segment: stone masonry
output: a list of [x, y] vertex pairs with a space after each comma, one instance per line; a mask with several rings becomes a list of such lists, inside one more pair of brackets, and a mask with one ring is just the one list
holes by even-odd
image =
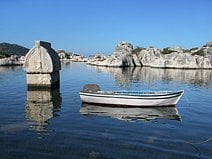
[[59, 87], [60, 76], [59, 72], [61, 68], [60, 60], [58, 54], [51, 47], [51, 43], [46, 42], [42, 41], [36, 41], [34, 47], [27, 53], [26, 58], [24, 65], [24, 68], [27, 74], [27, 76], [26, 74], [28, 88], [33, 88], [31, 87], [40, 88], [55, 88]]

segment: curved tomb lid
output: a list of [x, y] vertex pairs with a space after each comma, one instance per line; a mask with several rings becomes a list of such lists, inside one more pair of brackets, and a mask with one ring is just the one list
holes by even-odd
[[42, 41], [36, 41], [35, 44], [35, 46], [27, 53], [26, 58], [24, 65], [25, 71], [28, 73], [51, 73], [55, 71], [59, 71], [61, 69], [60, 60], [58, 55], [51, 47], [51, 43], [46, 42]]

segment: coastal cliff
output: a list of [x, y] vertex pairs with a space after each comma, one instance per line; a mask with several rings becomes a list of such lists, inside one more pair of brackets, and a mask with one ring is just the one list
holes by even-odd
[[137, 55], [133, 53], [133, 45], [127, 42], [125, 42], [123, 41], [116, 46], [115, 51], [113, 54], [114, 55], [108, 56], [106, 58], [106, 56], [99, 54], [97, 54], [92, 58], [87, 61], [87, 64], [92, 65], [99, 66], [116, 67], [128, 67], [137, 66], [141, 66], [141, 64], [139, 60]]
[[125, 42], [122, 42], [117, 45], [114, 53], [110, 56], [106, 56], [99, 54], [88, 60], [87, 64], [92, 65], [98, 66], [117, 67], [130, 67], [145, 66], [159, 68], [171, 68], [194, 69], [212, 69], [212, 42], [210, 42], [206, 44], [199, 48], [185, 49], [180, 47], [172, 48], [165, 48], [161, 49], [153, 47], [148, 48], [144, 48], [138, 47], [135, 49], [133, 49], [133, 45], [129, 43]]
[[194, 48], [189, 50], [178, 47], [174, 48], [168, 48], [160, 49], [154, 48], [142, 49], [137, 55], [143, 66], [157, 67], [162, 68], [193, 68], [197, 69], [199, 68], [208, 69], [212, 69], [212, 43], [208, 43], [200, 48]]

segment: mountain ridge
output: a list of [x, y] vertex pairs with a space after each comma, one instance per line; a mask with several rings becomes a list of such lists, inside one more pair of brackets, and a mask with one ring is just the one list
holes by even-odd
[[29, 50], [29, 49], [23, 46], [16, 44], [12, 44], [5, 42], [1, 43], [0, 44], [0, 57], [8, 57], [12, 55], [25, 56], [26, 54]]

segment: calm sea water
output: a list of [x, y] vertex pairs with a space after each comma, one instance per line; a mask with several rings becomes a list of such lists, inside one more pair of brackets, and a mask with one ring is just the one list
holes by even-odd
[[[111, 159], [164, 159], [169, 158], [192, 159], [201, 158], [208, 159], [212, 158], [212, 70], [184, 70], [140, 68], [129, 69], [111, 68], [93, 67], [78, 63], [67, 63], [63, 65], [61, 72], [61, 85], [60, 90], [48, 91], [27, 91], [25, 73], [21, 66], [17, 67], [0, 67], [0, 159], [18, 159], [22, 158], [31, 159], [54, 159], [63, 158], [94, 159], [98, 158]], [[102, 89], [107, 90], [179, 90], [184, 89], [185, 93], [175, 108], [120, 108], [102, 107], [90, 105], [82, 105], [79, 96], [79, 92], [86, 83], [95, 83], [100, 85]]]

